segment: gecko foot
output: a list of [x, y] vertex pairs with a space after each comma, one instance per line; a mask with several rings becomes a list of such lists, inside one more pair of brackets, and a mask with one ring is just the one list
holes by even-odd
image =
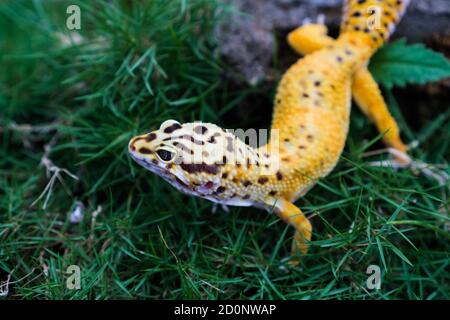
[[302, 25], [315, 24], [317, 23], [318, 24], [324, 25], [326, 20], [324, 14], [319, 14], [316, 19], [316, 23], [315, 21], [314, 23], [312, 19], [308, 17], [303, 19], [302, 24]]
[[212, 212], [214, 214], [218, 213], [218, 208], [220, 204], [221, 209], [226, 213], [229, 213], [230, 211], [229, 207], [226, 205], [217, 203], [213, 203]]
[[440, 186], [445, 186], [450, 178], [450, 176], [444, 171], [439, 169], [439, 165], [428, 164], [419, 160], [415, 160], [405, 153], [393, 148], [386, 149], [370, 152], [365, 154], [365, 156], [369, 156], [383, 153], [388, 152], [395, 158], [387, 160], [375, 161], [369, 163], [370, 166], [383, 167], [391, 167], [395, 169], [399, 169], [410, 168], [414, 172], [419, 172], [428, 178], [434, 180], [439, 183]]
[[290, 269], [298, 267], [300, 263], [300, 258], [298, 257], [294, 257], [291, 255], [292, 256], [287, 256], [281, 259], [279, 263], [278, 269], [287, 273], [290, 272]]

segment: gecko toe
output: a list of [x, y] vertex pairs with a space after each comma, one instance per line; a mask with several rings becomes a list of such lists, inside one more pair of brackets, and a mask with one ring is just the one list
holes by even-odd
[[326, 21], [326, 17], [324, 14], [320, 14], [314, 19], [310, 19], [312, 18], [307, 17], [303, 19], [302, 23], [303, 27], [304, 25], [315, 24], [320, 24], [324, 25]]

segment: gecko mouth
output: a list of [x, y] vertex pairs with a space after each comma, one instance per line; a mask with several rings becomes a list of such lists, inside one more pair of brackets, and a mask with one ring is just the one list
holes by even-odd
[[177, 189], [185, 193], [192, 195], [201, 196], [200, 194], [196, 194], [198, 193], [190, 187], [189, 183], [185, 177], [181, 175], [176, 172], [172, 172], [148, 161], [144, 158], [140, 157], [131, 151], [130, 155], [133, 160], [140, 165], [151, 172], [161, 177], [168, 182]]

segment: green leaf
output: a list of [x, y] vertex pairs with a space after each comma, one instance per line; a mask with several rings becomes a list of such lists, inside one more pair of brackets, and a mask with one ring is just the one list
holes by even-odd
[[418, 44], [408, 45], [405, 39], [401, 39], [384, 46], [372, 58], [369, 68], [375, 79], [379, 83], [389, 88], [396, 86], [404, 87], [407, 84], [423, 84], [427, 82], [440, 80], [445, 78], [450, 77], [450, 63], [447, 58], [443, 55], [425, 47], [423, 44]]

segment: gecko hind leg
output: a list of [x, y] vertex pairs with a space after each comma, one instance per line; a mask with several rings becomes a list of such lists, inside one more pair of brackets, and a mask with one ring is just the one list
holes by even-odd
[[[380, 133], [386, 133], [383, 137], [383, 141], [387, 146], [395, 149], [405, 154], [408, 148], [402, 140], [400, 136], [400, 130], [395, 119], [391, 115], [382, 95], [380, 88], [370, 73], [367, 68], [363, 67], [356, 72], [353, 78], [352, 89], [353, 97], [362, 112], [371, 120], [372, 120]], [[395, 157], [398, 162], [405, 165], [410, 163], [407, 157]]]
[[317, 23], [312, 23], [308, 18], [303, 21], [303, 25], [292, 31], [287, 35], [287, 40], [292, 49], [301, 55], [305, 55], [321, 49], [329, 45], [333, 44], [335, 40], [327, 35], [327, 28], [325, 24], [325, 20], [324, 15], [319, 15], [317, 19]]
[[280, 218], [287, 223], [291, 225], [296, 229], [292, 245], [291, 252], [291, 259], [289, 262], [290, 265], [294, 266], [298, 265], [299, 261], [297, 257], [299, 253], [303, 255], [307, 253], [309, 247], [308, 243], [311, 239], [312, 235], [312, 226], [310, 222], [300, 209], [296, 206], [287, 200], [281, 199], [277, 204], [275, 211]]

